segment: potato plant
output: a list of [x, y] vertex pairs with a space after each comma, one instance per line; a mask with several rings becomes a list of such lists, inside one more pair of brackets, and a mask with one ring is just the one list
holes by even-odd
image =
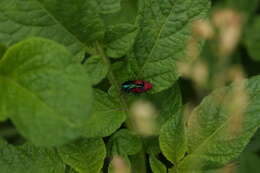
[[150, 173], [225, 173], [230, 172], [243, 173], [248, 172], [253, 173], [259, 171], [260, 138], [258, 129], [260, 124], [260, 78], [259, 73], [260, 47], [260, 18], [257, 12], [259, 4], [258, 0], [222, 0], [218, 1], [202, 0], [0, 0], [0, 173]]

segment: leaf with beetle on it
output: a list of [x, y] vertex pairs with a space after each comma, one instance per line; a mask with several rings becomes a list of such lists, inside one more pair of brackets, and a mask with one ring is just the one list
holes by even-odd
[[201, 104], [193, 111], [188, 122], [187, 134], [188, 144], [188, 154], [179, 164], [178, 168], [180, 172], [199, 172], [208, 171], [211, 169], [216, 169], [224, 166], [239, 156], [239, 155], [244, 149], [258, 128], [260, 123], [260, 119], [259, 112], [260, 114], [259, 104], [260, 96], [259, 92], [260, 88], [260, 77], [256, 76], [248, 80], [241, 82], [234, 83], [229, 87], [222, 88], [215, 91], [203, 100]]
[[19, 132], [30, 141], [38, 145], [59, 145], [76, 138], [82, 135], [82, 129], [87, 122], [89, 116], [92, 98], [92, 92], [88, 78], [82, 66], [73, 62], [73, 56], [62, 46], [52, 41], [40, 38], [33, 38], [21, 42], [8, 49], [4, 56], [0, 62], [0, 89], [1, 93], [0, 100], [0, 110], [11, 119]]
[[129, 66], [131, 67], [130, 72], [135, 74], [136, 78], [145, 80], [152, 83], [154, 86], [153, 92], [158, 92], [168, 88], [178, 79], [179, 75], [177, 72], [177, 62], [182, 61], [187, 62], [187, 51], [188, 43], [192, 38], [192, 27], [193, 21], [206, 18], [209, 10], [210, 4], [208, 0], [169, 0], [144, 0], [139, 3], [140, 12], [138, 21], [139, 31], [132, 51], [129, 57]]

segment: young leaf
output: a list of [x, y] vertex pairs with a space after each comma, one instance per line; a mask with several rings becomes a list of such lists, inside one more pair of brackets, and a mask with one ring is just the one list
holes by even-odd
[[97, 0], [99, 4], [100, 8], [100, 13], [102, 14], [106, 14], [113, 13], [117, 12], [121, 10], [121, 0]]
[[153, 172], [154, 173], [167, 173], [167, 169], [165, 165], [158, 160], [154, 155], [150, 155], [149, 160], [151, 168]]
[[58, 147], [58, 151], [63, 161], [70, 166], [76, 171], [79, 173], [100, 173], [105, 158], [106, 152], [104, 143], [102, 139], [100, 138], [93, 139], [95, 138], [91, 139], [81, 139], [66, 145], [59, 148]]
[[260, 39], [259, 33], [260, 27], [260, 16], [257, 16], [253, 21], [253, 23], [248, 26], [246, 31], [245, 38], [245, 44], [248, 52], [250, 56], [253, 60], [260, 61], [260, 45], [258, 44]]
[[[121, 0], [121, 7], [120, 11], [114, 13], [104, 14], [102, 16], [102, 11], [101, 14], [102, 18], [106, 26], [111, 26], [121, 24], [133, 24], [135, 23], [138, 9], [138, 0]], [[100, 0], [98, 1], [103, 2], [103, 0]], [[112, 0], [106, 0], [109, 1], [114, 1]], [[117, 1], [115, 0], [114, 0], [115, 2]]]
[[221, 167], [228, 163], [232, 160], [239, 156], [259, 126], [260, 122], [259, 112], [260, 114], [259, 104], [260, 96], [259, 92], [260, 88], [260, 76], [258, 76], [240, 83], [234, 83], [232, 86], [217, 90], [203, 100], [201, 104], [194, 110], [189, 120], [187, 132], [188, 136], [188, 143], [189, 149], [188, 154], [180, 164], [180, 170], [188, 172], [192, 170], [201, 172]]
[[0, 165], [1, 173], [56, 173], [64, 173], [65, 169], [65, 166], [57, 154], [53, 149], [49, 149], [37, 147], [34, 146], [29, 144], [26, 144], [22, 146], [17, 147], [10, 145], [7, 144], [7, 143], [0, 140]]
[[8, 46], [12, 45], [17, 42], [32, 36], [38, 36], [54, 40], [66, 46], [74, 54], [81, 52], [85, 48], [87, 43], [93, 40], [100, 39], [104, 33], [102, 20], [99, 17], [98, 5], [95, 0], [78, 0], [74, 1], [68, 0], [0, 0], [0, 41]]
[[162, 126], [159, 138], [160, 146], [161, 149], [166, 158], [172, 162], [173, 164], [177, 165], [178, 163], [184, 156], [187, 151], [187, 144], [184, 127], [184, 114], [180, 111], [175, 114], [174, 114], [172, 118]]
[[129, 61], [132, 70], [136, 74], [136, 78], [140, 78], [153, 83], [154, 87], [153, 91], [156, 92], [169, 88], [178, 78], [179, 74], [177, 73], [176, 66], [177, 61], [186, 61], [185, 59], [187, 51], [187, 44], [192, 38], [191, 28], [193, 23], [193, 21], [205, 18], [208, 12], [210, 4], [208, 0], [167, 0], [145, 0], [140, 2], [140, 18], [138, 23], [141, 31], [138, 33], [132, 54]]
[[33, 38], [28, 40], [21, 42], [10, 48], [0, 62], [0, 92], [2, 93], [0, 97], [0, 110], [5, 110], [5, 115], [8, 115], [22, 135], [27, 138], [35, 144], [40, 145], [55, 145], [62, 144], [78, 137], [81, 135], [81, 129], [87, 122], [91, 105], [92, 97], [90, 83], [86, 74], [81, 65], [73, 63], [72, 56], [64, 47], [52, 41], [39, 38]]
[[114, 131], [118, 129], [125, 120], [126, 117], [125, 112], [113, 98], [109, 97], [106, 93], [100, 90], [96, 89], [94, 93], [95, 99], [93, 104], [92, 113], [89, 117], [88, 122], [86, 122], [83, 129], [84, 131], [84, 136], [87, 137], [103, 137], [111, 135]]
[[106, 53], [108, 57], [115, 58], [119, 58], [125, 55], [129, 52], [132, 47], [136, 36], [138, 31], [136, 26], [129, 24], [119, 24], [117, 25], [109, 26], [106, 32], [104, 41], [106, 46]]
[[140, 138], [132, 133], [132, 132], [126, 129], [122, 129], [115, 133], [110, 139], [108, 143], [108, 151], [110, 156], [115, 155], [125, 156], [126, 155], [132, 155], [136, 154], [140, 151], [142, 147], [142, 143]]
[[89, 77], [91, 80], [93, 85], [98, 84], [101, 80], [105, 78], [107, 74], [109, 69], [108, 65], [104, 63], [101, 56], [99, 56], [95, 55], [97, 56], [92, 56], [88, 59], [86, 61], [84, 64], [85, 70], [86, 68], [87, 74], [91, 77]]

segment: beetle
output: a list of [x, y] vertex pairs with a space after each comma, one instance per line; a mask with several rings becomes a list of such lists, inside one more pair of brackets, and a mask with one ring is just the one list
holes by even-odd
[[143, 93], [153, 88], [152, 84], [146, 81], [142, 80], [130, 80], [125, 82], [121, 85], [122, 90], [128, 93], [130, 92], [133, 93]]

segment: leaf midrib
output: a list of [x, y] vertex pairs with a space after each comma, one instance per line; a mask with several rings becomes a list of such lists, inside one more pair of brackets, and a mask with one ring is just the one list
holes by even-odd
[[141, 69], [140, 70], [137, 76], [141, 77], [140, 76], [144, 69], [145, 65], [150, 58], [154, 50], [158, 43], [158, 41], [166, 24], [168, 21], [173, 11], [174, 7], [174, 5], [172, 5], [172, 7], [169, 13], [169, 14], [162, 25], [159, 31], [154, 43], [152, 48], [149, 54], [146, 58]]

